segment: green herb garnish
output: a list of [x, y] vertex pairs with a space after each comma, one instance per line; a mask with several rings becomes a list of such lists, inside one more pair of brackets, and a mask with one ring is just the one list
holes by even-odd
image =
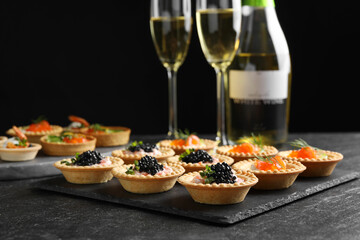
[[192, 133], [187, 129], [183, 130], [185, 131], [179, 130], [178, 129], [175, 133], [176, 138], [185, 140], [191, 135], [198, 135], [194, 132]]
[[139, 171], [140, 168], [138, 160], [135, 160], [134, 162], [134, 166], [130, 166], [125, 173], [128, 174], [133, 175], [135, 174], [135, 170]]
[[69, 132], [62, 132], [61, 135], [57, 136], [58, 135], [48, 135], [47, 140], [49, 142], [63, 142], [64, 138], [72, 139], [73, 137], [73, 133]]
[[19, 141], [18, 142], [17, 146], [26, 147], [28, 142], [28, 140], [26, 139], [20, 139], [19, 137], [15, 137], [15, 140]]
[[44, 116], [46, 115], [41, 115], [39, 116], [35, 119], [31, 121], [34, 123], [39, 123], [44, 120], [46, 120], [48, 119]]
[[94, 123], [96, 124], [92, 124], [89, 128], [94, 130], [95, 131], [102, 131], [106, 133], [111, 133], [124, 131], [120, 129], [119, 130], [111, 129], [109, 129], [105, 127], [98, 123]]
[[64, 164], [68, 166], [69, 166], [73, 163], [71, 163], [65, 160], [64, 160], [60, 162], [62, 163], [60, 164]]
[[205, 180], [205, 184], [210, 184], [216, 180], [211, 176], [211, 175], [215, 173], [215, 171], [211, 169], [212, 168], [208, 165], [206, 165], [205, 170], [200, 172], [200, 176]]
[[294, 147], [299, 148], [310, 147], [316, 150], [320, 150], [318, 148], [311, 146], [305, 141], [303, 139], [299, 138], [300, 139], [297, 139], [291, 142], [289, 142], [290, 145]]
[[181, 153], [179, 157], [180, 162], [184, 157], [185, 157], [189, 155], [190, 153], [195, 151], [195, 149], [186, 149], [185, 152]]
[[273, 159], [275, 159], [275, 161], [278, 161], [274, 158], [267, 156], [262, 157], [260, 156], [255, 155], [256, 158], [261, 161], [271, 163], [269, 164], [273, 164], [272, 158]]

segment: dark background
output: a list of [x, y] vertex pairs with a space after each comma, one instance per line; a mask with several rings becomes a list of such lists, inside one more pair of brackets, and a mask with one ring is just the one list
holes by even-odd
[[[65, 125], [69, 123], [66, 116], [73, 114], [86, 118], [90, 123], [101, 123], [107, 125], [120, 125], [132, 128], [134, 134], [166, 133], [168, 120], [168, 93], [166, 72], [158, 59], [151, 39], [149, 25], [149, 12], [150, 0], [112, 1], [45, 1], [41, 2], [8, 0], [0, 2], [0, 136], [13, 125], [27, 125], [40, 115], [45, 115], [51, 124]], [[358, 8], [354, 5], [319, 1], [303, 1], [275, 0], [279, 20], [287, 39], [292, 59], [293, 73], [291, 100], [290, 132], [359, 131], [358, 106], [359, 32]], [[205, 60], [200, 48], [195, 24], [188, 55], [178, 74], [179, 127], [200, 133], [214, 133], [216, 129], [216, 98], [215, 73]]]

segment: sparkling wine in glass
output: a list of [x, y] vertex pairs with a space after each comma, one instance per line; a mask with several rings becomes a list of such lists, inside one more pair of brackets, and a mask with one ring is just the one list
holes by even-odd
[[171, 138], [176, 138], [178, 133], [177, 114], [177, 71], [184, 61], [187, 54], [190, 42], [192, 27], [191, 4], [191, 0], [151, 0], [150, 19], [150, 28], [153, 41], [158, 56], [164, 67], [166, 68], [168, 76], [169, 98], [169, 117], [168, 136]]
[[226, 145], [227, 141], [225, 129], [225, 116], [224, 77], [228, 67], [233, 60], [239, 46], [239, 40], [241, 25], [241, 0], [197, 0], [196, 9], [196, 24], [201, 47], [207, 61], [215, 70], [217, 77], [217, 140], [219, 141], [219, 145]]

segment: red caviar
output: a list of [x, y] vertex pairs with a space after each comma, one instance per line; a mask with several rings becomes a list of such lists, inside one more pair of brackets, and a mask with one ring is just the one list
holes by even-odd
[[199, 145], [201, 142], [200, 138], [195, 135], [191, 134], [185, 139], [187, 140], [181, 139], [176, 139], [171, 141], [170, 145], [175, 146], [184, 146]]
[[288, 156], [288, 157], [301, 158], [310, 158], [308, 159], [316, 158], [316, 150], [311, 147], [304, 147], [299, 150], [295, 151], [292, 151]]
[[69, 143], [83, 143], [88, 141], [89, 140], [85, 137], [75, 137], [71, 138], [65, 137], [63, 139], [64, 142]]
[[258, 151], [258, 148], [254, 145], [250, 143], [243, 143], [239, 145], [237, 145], [231, 149], [230, 148], [229, 152], [236, 153], [254, 153]]
[[268, 170], [272, 171], [277, 170], [286, 169], [286, 165], [285, 163], [280, 156], [271, 157], [269, 161], [256, 160], [255, 165], [256, 168], [260, 170], [268, 171]]
[[29, 125], [29, 126], [26, 130], [26, 131], [37, 132], [44, 131], [48, 131], [52, 129], [50, 125], [46, 120], [43, 120], [38, 123], [33, 123]]

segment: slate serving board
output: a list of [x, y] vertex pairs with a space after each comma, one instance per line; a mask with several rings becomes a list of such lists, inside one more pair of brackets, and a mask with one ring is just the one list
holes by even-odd
[[237, 204], [220, 206], [201, 204], [194, 202], [184, 187], [177, 183], [171, 191], [161, 193], [145, 195], [129, 193], [124, 190], [117, 179], [113, 179], [107, 183], [88, 185], [78, 185], [69, 183], [61, 176], [37, 182], [35, 186], [41, 189], [53, 191], [77, 196], [105, 201], [145, 209], [157, 211], [170, 214], [178, 215], [211, 223], [225, 225], [233, 224], [246, 219], [287, 204], [305, 197], [355, 179], [359, 177], [359, 173], [340, 169], [336, 169], [330, 177], [316, 178], [298, 178], [290, 188], [282, 190], [270, 191], [262, 191], [251, 189], [243, 202]]

